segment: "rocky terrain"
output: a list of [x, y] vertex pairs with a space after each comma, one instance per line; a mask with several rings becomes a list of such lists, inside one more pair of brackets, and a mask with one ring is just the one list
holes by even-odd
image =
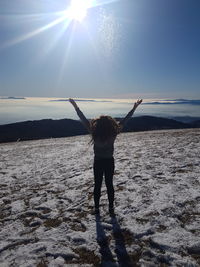
[[114, 178], [115, 192], [116, 217], [109, 217], [108, 206], [105, 184], [102, 188], [101, 210], [100, 217], [92, 215], [93, 203], [93, 153], [89, 136], [81, 136], [0, 144], [0, 266], [35, 266], [39, 267], [52, 266], [117, 266], [200, 266], [200, 129], [186, 129], [182, 130], [168, 130], [120, 134], [116, 140], [115, 149], [115, 174]]

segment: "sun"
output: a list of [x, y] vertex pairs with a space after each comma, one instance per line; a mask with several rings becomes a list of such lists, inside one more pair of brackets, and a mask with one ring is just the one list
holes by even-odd
[[66, 15], [68, 19], [75, 20], [81, 22], [86, 17], [88, 8], [90, 8], [92, 5], [93, 0], [71, 0], [71, 3], [69, 7], [66, 11]]

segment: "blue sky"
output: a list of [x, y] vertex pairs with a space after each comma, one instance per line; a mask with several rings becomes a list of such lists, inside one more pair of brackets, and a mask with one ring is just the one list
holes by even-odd
[[[156, 98], [200, 98], [200, 0], [123, 0], [115, 1], [97, 0], [98, 6], [88, 9], [87, 17], [81, 22], [65, 20], [57, 24], [55, 23], [61, 18], [59, 11], [65, 10], [71, 1], [65, 0], [14, 0], [0, 0], [0, 96], [33, 96], [56, 97], [97, 97], [104, 98], [111, 97], [124, 98], [129, 97]], [[46, 25], [53, 26], [48, 28]]]

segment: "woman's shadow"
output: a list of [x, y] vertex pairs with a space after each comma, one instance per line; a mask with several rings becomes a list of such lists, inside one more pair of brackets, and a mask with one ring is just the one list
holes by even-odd
[[132, 262], [131, 261], [126, 249], [124, 237], [122, 231], [118, 222], [116, 216], [111, 216], [111, 220], [113, 235], [115, 242], [115, 251], [117, 258], [117, 263], [116, 261], [113, 257], [111, 250], [109, 247], [109, 240], [106, 235], [104, 228], [102, 224], [100, 215], [96, 215], [96, 222], [97, 242], [100, 246], [101, 260], [101, 266], [119, 266], [130, 267], [134, 265], [130, 263]]

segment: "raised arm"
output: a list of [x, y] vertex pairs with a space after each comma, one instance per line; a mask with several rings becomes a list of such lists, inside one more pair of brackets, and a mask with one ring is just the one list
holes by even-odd
[[76, 112], [80, 119], [83, 124], [88, 131], [91, 132], [90, 124], [89, 122], [82, 112], [79, 108], [75, 101], [73, 99], [69, 98], [69, 101], [73, 106], [76, 111]]
[[124, 127], [127, 122], [132, 116], [137, 108], [142, 102], [142, 99], [141, 99], [139, 100], [138, 100], [135, 102], [133, 107], [126, 116], [120, 123], [121, 129]]

